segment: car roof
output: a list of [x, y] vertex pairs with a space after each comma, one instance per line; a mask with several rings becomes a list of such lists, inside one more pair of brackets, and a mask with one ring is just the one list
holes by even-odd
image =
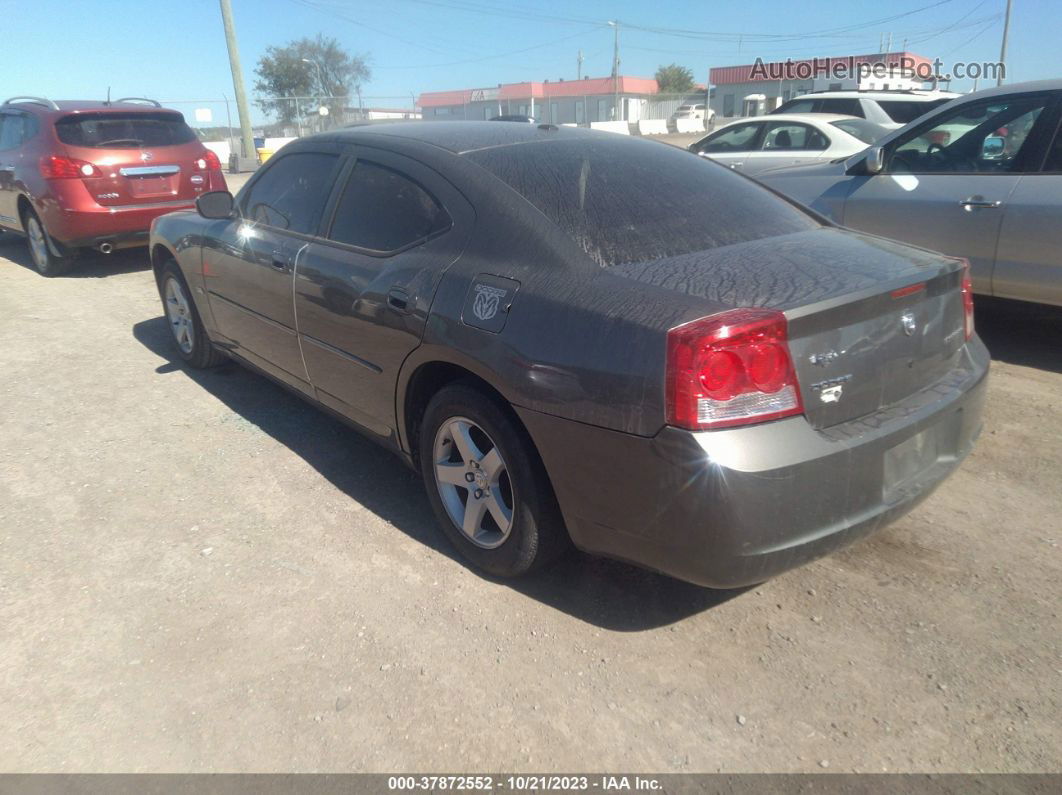
[[934, 91], [918, 90], [871, 91], [843, 90], [841, 91], [825, 91], [808, 93], [793, 97], [790, 101], [812, 98], [840, 98], [844, 99], [853, 98], [865, 98], [878, 100], [883, 99], [905, 99], [919, 101], [932, 101], [943, 98], [955, 98], [963, 95], [955, 92], [938, 90]]
[[458, 154], [489, 148], [515, 145], [548, 140], [572, 140], [584, 138], [599, 140], [598, 136], [610, 134], [600, 131], [546, 124], [504, 124], [488, 121], [413, 121], [382, 124], [360, 125], [322, 134], [319, 139], [351, 143], [361, 140], [388, 138], [399, 139], [427, 144]]
[[53, 108], [27, 98], [4, 104], [4, 107], [31, 110], [37, 113], [48, 114], [60, 114], [86, 112], [120, 112], [124, 113], [137, 112], [158, 112], [163, 111], [175, 113], [179, 111], [163, 107], [156, 107], [138, 102], [108, 102], [96, 100], [56, 100]]

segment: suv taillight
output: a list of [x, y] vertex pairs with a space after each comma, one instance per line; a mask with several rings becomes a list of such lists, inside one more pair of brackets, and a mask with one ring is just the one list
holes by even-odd
[[732, 310], [691, 322], [670, 330], [667, 339], [667, 423], [691, 430], [701, 430], [756, 423], [802, 413], [803, 409], [798, 383], [788, 348], [786, 317], [779, 311], [747, 308]]
[[195, 159], [194, 166], [197, 171], [221, 171], [221, 165], [219, 157], [212, 150], [206, 149], [201, 157]]
[[965, 339], [970, 340], [974, 332], [974, 305], [972, 283], [970, 273], [970, 263], [966, 258], [960, 258], [963, 265], [961, 284], [961, 289], [964, 313], [964, 325]]
[[92, 177], [102, 177], [103, 175], [99, 168], [89, 162], [72, 158], [51, 155], [41, 157], [39, 164], [40, 172], [45, 179], [66, 179]]

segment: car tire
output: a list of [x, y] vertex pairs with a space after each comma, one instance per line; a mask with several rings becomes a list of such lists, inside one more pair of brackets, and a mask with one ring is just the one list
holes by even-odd
[[223, 363], [226, 357], [213, 346], [206, 332], [187, 283], [176, 262], [169, 258], [159, 272], [158, 286], [163, 305], [164, 317], [178, 356], [189, 365], [196, 368], [211, 368]]
[[29, 252], [33, 263], [36, 269], [42, 276], [53, 277], [61, 275], [69, 270], [73, 263], [74, 253], [64, 251], [60, 246], [48, 233], [43, 223], [33, 209], [27, 209], [23, 216], [23, 226], [25, 230]]
[[458, 382], [440, 390], [428, 404], [420, 428], [418, 450], [421, 469], [431, 506], [443, 531], [462, 556], [484, 572], [500, 578], [517, 577], [551, 562], [568, 548], [570, 542], [545, 469], [528, 435], [508, 411], [473, 385]]

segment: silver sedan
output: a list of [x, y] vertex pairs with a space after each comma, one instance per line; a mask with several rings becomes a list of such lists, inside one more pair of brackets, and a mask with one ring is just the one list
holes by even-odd
[[709, 158], [749, 175], [756, 175], [765, 170], [798, 164], [821, 163], [850, 156], [864, 150], [888, 132], [886, 128], [864, 119], [841, 115], [816, 113], [812, 114], [775, 114], [765, 117], [741, 119], [727, 124], [689, 146], [690, 151]]

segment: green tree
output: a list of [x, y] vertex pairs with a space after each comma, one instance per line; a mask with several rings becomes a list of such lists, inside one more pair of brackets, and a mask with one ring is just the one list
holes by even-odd
[[678, 94], [690, 93], [695, 87], [693, 73], [689, 68], [673, 63], [666, 66], [660, 66], [655, 73], [655, 78], [658, 84], [659, 93]]
[[[255, 72], [257, 79], [255, 89], [259, 96], [255, 102], [262, 110], [273, 115], [284, 123], [295, 120], [297, 113], [295, 102], [284, 97], [307, 97], [322, 98], [333, 117], [347, 107], [351, 93], [360, 93], [362, 85], [369, 80], [371, 73], [365, 56], [352, 54], [343, 49], [336, 39], [318, 34], [315, 39], [305, 38], [293, 41], [282, 47], [270, 46], [259, 60]], [[297, 110], [304, 117], [317, 112], [316, 105], [301, 104]]]

